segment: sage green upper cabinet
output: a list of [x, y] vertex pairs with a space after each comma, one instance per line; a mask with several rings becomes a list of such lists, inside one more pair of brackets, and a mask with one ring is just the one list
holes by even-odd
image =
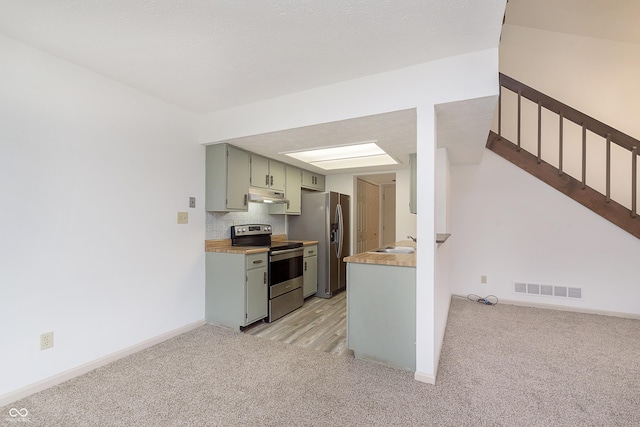
[[248, 193], [250, 182], [250, 157], [249, 153], [228, 144], [215, 144], [206, 147], [206, 195], [205, 210], [210, 211], [248, 211]]
[[297, 167], [286, 165], [285, 170], [286, 179], [285, 186], [285, 197], [290, 201], [288, 203], [269, 204], [269, 214], [279, 214], [300, 215], [301, 211], [301, 189], [302, 171]]
[[417, 214], [417, 154], [413, 153], [409, 154], [410, 164], [410, 192], [409, 209], [410, 213]]
[[269, 189], [276, 191], [285, 191], [285, 164], [260, 156], [251, 153], [251, 186]]
[[314, 173], [303, 169], [302, 182], [302, 187], [308, 189], [320, 191], [325, 191], [325, 176], [320, 174]]

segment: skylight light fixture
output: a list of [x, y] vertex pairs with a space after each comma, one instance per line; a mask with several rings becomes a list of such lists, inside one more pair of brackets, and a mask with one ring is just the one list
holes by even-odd
[[374, 140], [355, 144], [322, 148], [304, 151], [288, 152], [281, 153], [314, 166], [328, 170], [398, 164], [395, 160], [374, 143], [378, 142]]

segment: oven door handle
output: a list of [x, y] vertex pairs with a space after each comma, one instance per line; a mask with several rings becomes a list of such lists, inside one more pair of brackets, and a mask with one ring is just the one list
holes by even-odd
[[300, 252], [301, 253], [303, 252], [303, 248], [292, 248], [294, 249], [281, 250], [275, 251], [270, 253], [270, 257], [272, 257], [285, 254], [296, 252]]

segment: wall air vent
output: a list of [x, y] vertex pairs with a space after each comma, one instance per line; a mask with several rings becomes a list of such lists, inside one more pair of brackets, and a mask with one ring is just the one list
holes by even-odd
[[568, 287], [568, 297], [571, 298], [576, 298], [581, 299], [582, 297], [581, 288]]
[[562, 286], [557, 286], [555, 287], [554, 288], [554, 296], [565, 297], [567, 296], [567, 288]]
[[549, 285], [541, 285], [540, 288], [540, 294], [543, 295], [549, 296], [553, 296], [553, 286]]
[[565, 298], [582, 299], [582, 288], [539, 284], [532, 283], [514, 282], [513, 292], [517, 294], [522, 294]]

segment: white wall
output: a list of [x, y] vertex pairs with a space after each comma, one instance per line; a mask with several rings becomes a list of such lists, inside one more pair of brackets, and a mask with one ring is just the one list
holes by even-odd
[[640, 45], [553, 32], [511, 25], [504, 25], [500, 49], [500, 71], [544, 93], [640, 140], [640, 123], [637, 119], [640, 108], [640, 81], [637, 77], [640, 73]]
[[436, 154], [436, 185], [435, 194], [436, 200], [435, 204], [436, 208], [436, 233], [448, 233], [450, 222], [450, 215], [451, 211], [450, 202], [450, 163], [447, 148], [438, 148]]
[[[454, 294], [464, 295], [472, 293], [482, 296], [493, 294], [499, 298], [530, 303], [549, 304], [585, 310], [600, 310], [623, 313], [640, 314], [640, 283], [637, 268], [640, 251], [640, 240], [634, 237], [495, 154], [487, 150], [480, 165], [452, 167], [452, 236], [449, 241], [451, 245], [451, 287]], [[582, 287], [583, 300], [555, 297], [521, 295], [513, 293], [513, 282]], [[488, 275], [488, 284], [480, 284], [480, 275]]]
[[406, 240], [408, 235], [416, 236], [417, 232], [417, 215], [409, 213], [410, 187], [410, 170], [403, 170], [401, 171], [396, 171], [396, 241]]
[[[640, 287], [633, 267], [640, 254], [640, 241], [487, 150], [480, 166], [457, 166], [453, 167], [452, 292], [460, 294], [475, 293], [482, 296], [492, 293], [501, 298], [529, 303], [549, 304], [581, 310], [598, 310], [636, 314], [640, 312], [640, 307], [636, 302], [640, 294]], [[636, 138], [640, 138], [640, 123], [637, 119], [640, 109], [640, 81], [636, 78], [640, 70], [640, 45], [552, 32], [505, 24], [500, 47], [500, 71]], [[584, 299], [580, 300], [516, 295], [511, 290], [515, 281], [582, 287]], [[623, 204], [630, 205], [630, 154], [613, 146], [612, 198]], [[565, 147], [564, 170], [581, 180], [581, 132], [579, 126], [565, 121], [564, 129]], [[587, 185], [604, 192], [603, 164], [595, 164], [596, 157], [604, 158], [604, 139], [588, 134]], [[543, 110], [542, 124], [543, 159], [557, 166], [558, 148], [558, 117]], [[522, 142], [524, 148], [535, 153], [537, 141], [537, 106], [524, 100]], [[503, 135], [516, 142], [515, 95], [503, 89]], [[480, 275], [487, 275], [489, 284], [480, 285]], [[577, 153], [575, 162], [566, 156]]]
[[212, 143], [245, 136], [411, 108], [417, 108], [417, 160], [420, 167], [418, 171], [418, 200], [419, 212], [416, 224], [418, 241], [416, 302], [417, 306], [416, 342], [417, 378], [427, 381], [434, 381], [436, 362], [439, 356], [436, 352], [435, 318], [435, 222], [434, 190], [435, 186], [435, 138], [434, 105], [442, 103], [498, 95], [497, 70], [498, 64], [497, 49], [490, 49], [405, 68], [280, 97], [209, 114], [201, 118], [200, 143]]
[[[197, 143], [197, 118], [188, 112], [6, 38], [0, 36], [0, 204], [0, 325], [0, 397], [4, 394], [204, 318], [204, 148]], [[54, 330], [54, 348], [44, 351], [39, 350], [39, 334]], [[177, 211], [189, 211], [189, 225], [176, 225]], [[188, 196], [197, 197], [198, 209], [188, 209]]]
[[[640, 122], [637, 118], [640, 113], [640, 81], [637, 77], [640, 73], [640, 45], [546, 31], [505, 24], [500, 50], [500, 71], [550, 96], [635, 138], [640, 140]], [[632, 204], [632, 185], [631, 152], [612, 143], [611, 156], [611, 198], [629, 209]], [[587, 131], [587, 153], [586, 176], [587, 185], [602, 193], [606, 193], [606, 139]], [[582, 134], [580, 125], [564, 119], [563, 126], [563, 171], [582, 181]], [[559, 116], [543, 109], [542, 120], [542, 160], [558, 167]], [[523, 98], [521, 144], [525, 150], [537, 154], [537, 105]], [[517, 142], [517, 95], [503, 88], [502, 105], [502, 135], [513, 142]], [[498, 131], [495, 122], [492, 130]]]

